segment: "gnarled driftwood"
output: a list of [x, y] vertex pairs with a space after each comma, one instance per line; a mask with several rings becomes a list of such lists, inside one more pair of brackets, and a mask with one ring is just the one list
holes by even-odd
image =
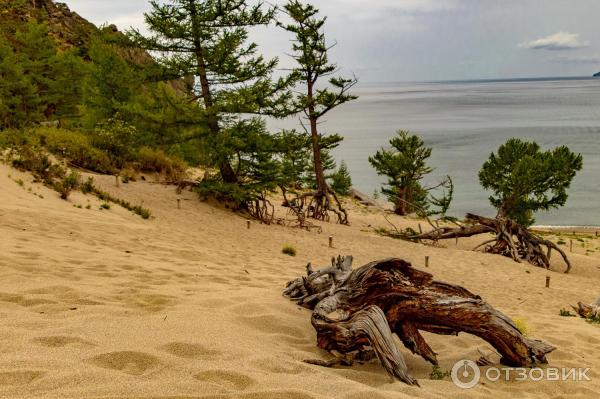
[[436, 227], [431, 231], [409, 238], [436, 241], [443, 239], [462, 237], [469, 237], [481, 234], [492, 233], [495, 237], [478, 245], [475, 249], [482, 247], [485, 252], [507, 256], [518, 262], [525, 261], [539, 267], [549, 268], [552, 249], [559, 253], [567, 266], [565, 273], [569, 273], [572, 266], [565, 252], [554, 243], [539, 236], [509, 218], [499, 216], [494, 219], [468, 213], [465, 220], [470, 223], [466, 226], [454, 227]]
[[317, 343], [319, 347], [337, 355], [338, 359], [329, 361], [307, 361], [311, 363], [329, 366], [336, 364], [352, 364], [352, 360], [365, 360], [377, 356], [385, 370], [392, 376], [410, 385], [418, 385], [417, 380], [412, 377], [391, 335], [395, 332], [407, 348], [433, 364], [437, 364], [436, 354], [419, 331], [450, 335], [466, 332], [478, 336], [490, 343], [502, 356], [501, 363], [512, 366], [524, 366], [539, 362], [546, 363], [546, 355], [556, 348], [541, 341], [526, 338], [509, 318], [486, 303], [478, 296], [461, 287], [433, 280], [433, 275], [414, 268], [404, 260], [393, 258], [373, 262], [352, 271], [352, 256], [334, 258], [330, 267], [315, 271], [309, 263], [307, 267], [307, 275], [288, 282], [283, 294], [301, 305], [313, 310], [311, 322], [317, 333]]

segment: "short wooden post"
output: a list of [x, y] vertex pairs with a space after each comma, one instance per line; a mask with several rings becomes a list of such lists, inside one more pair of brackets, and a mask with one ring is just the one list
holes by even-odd
[[422, 228], [420, 223], [419, 222], [418, 226], [420, 234], [424, 233], [423, 232]]
[[548, 274], [546, 277], [546, 288], [550, 288], [550, 282], [551, 278]]
[[245, 221], [247, 222], [247, 229], [250, 229], [251, 225], [251, 221], [249, 220]]
[[456, 245], [458, 245], [459, 237], [457, 236], [455, 237]]
[[596, 231], [595, 234], [596, 237], [598, 237], [598, 231]]
[[331, 236], [329, 236], [329, 247], [332, 248], [333, 248], [333, 237]]
[[115, 180], [117, 189], [119, 186], [120, 188], [120, 182], [119, 175], [115, 175]]
[[181, 209], [181, 199], [178, 198], [177, 201], [177, 208], [180, 209]]
[[426, 268], [429, 267], [429, 256], [425, 256], [425, 266]]
[[570, 252], [573, 252], [573, 241], [571, 238], [570, 243]]

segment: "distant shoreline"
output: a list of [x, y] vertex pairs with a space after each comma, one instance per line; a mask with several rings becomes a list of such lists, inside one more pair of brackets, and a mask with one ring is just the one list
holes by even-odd
[[600, 226], [571, 226], [549, 225], [535, 225], [530, 228], [534, 230], [563, 233], [571, 233], [573, 232], [578, 233], [587, 233], [600, 232]]

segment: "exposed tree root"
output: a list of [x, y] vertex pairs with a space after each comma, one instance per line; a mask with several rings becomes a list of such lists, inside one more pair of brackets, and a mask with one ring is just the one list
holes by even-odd
[[392, 337], [395, 332], [406, 347], [433, 364], [437, 364], [436, 354], [421, 335], [420, 331], [449, 335], [465, 332], [478, 336], [490, 343], [501, 354], [501, 363], [512, 366], [527, 366], [538, 362], [545, 363], [547, 354], [553, 351], [554, 347], [543, 342], [526, 338], [508, 317], [494, 309], [480, 298], [461, 287], [435, 281], [432, 275], [413, 268], [408, 262], [394, 258], [370, 263], [352, 271], [352, 256], [333, 258], [331, 266], [317, 271], [307, 264], [307, 275], [288, 282], [283, 294], [301, 305], [313, 310], [311, 322], [317, 333], [317, 346], [334, 354], [336, 358], [328, 361], [311, 360], [307, 362], [329, 367], [340, 364], [350, 364], [357, 359], [368, 359], [375, 355], [385, 369], [392, 377], [411, 385], [419, 384], [410, 374], [407, 366]]
[[282, 188], [282, 192], [284, 196], [284, 203], [298, 220], [300, 227], [305, 228], [307, 224], [307, 219], [311, 218], [317, 220], [330, 222], [330, 213], [336, 214], [337, 223], [347, 225], [349, 224], [347, 211], [343, 207], [334, 191], [328, 187], [323, 191], [314, 191], [296, 194], [294, 198], [289, 199], [286, 190]]
[[486, 241], [474, 248], [476, 249], [483, 247], [484, 252], [510, 257], [517, 262], [525, 261], [539, 267], [549, 269], [552, 250], [556, 250], [561, 256], [567, 267], [565, 273], [569, 273], [572, 266], [565, 252], [554, 243], [539, 236], [510, 219], [498, 216], [494, 219], [467, 213], [466, 220], [470, 225], [455, 227], [440, 227], [414, 237], [421, 240], [431, 240], [435, 241], [459, 237], [469, 237], [481, 234], [494, 234], [495, 238]]
[[594, 303], [590, 304], [584, 304], [579, 301], [577, 307], [573, 306], [572, 307], [580, 316], [586, 319], [592, 319], [600, 321], [600, 296]]

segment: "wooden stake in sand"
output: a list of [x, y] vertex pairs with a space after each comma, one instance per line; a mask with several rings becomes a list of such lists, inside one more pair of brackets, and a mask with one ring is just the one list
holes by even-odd
[[573, 252], [573, 241], [571, 238], [570, 243], [570, 252]]
[[329, 236], [329, 247], [332, 248], [333, 248], [333, 236]]
[[177, 208], [180, 209], [181, 209], [181, 199], [178, 198], [177, 201]]
[[458, 235], [456, 238], [456, 245], [458, 245], [459, 239]]
[[115, 180], [117, 189], [119, 187], [120, 187], [119, 175], [115, 175]]
[[546, 288], [550, 288], [550, 282], [551, 278], [548, 274], [546, 277]]
[[250, 229], [251, 225], [251, 221], [249, 220], [247, 220], [247, 229]]
[[419, 222], [418, 226], [420, 234], [424, 233], [423, 232], [421, 224]]
[[429, 267], [429, 256], [425, 256], [425, 266], [426, 268]]

